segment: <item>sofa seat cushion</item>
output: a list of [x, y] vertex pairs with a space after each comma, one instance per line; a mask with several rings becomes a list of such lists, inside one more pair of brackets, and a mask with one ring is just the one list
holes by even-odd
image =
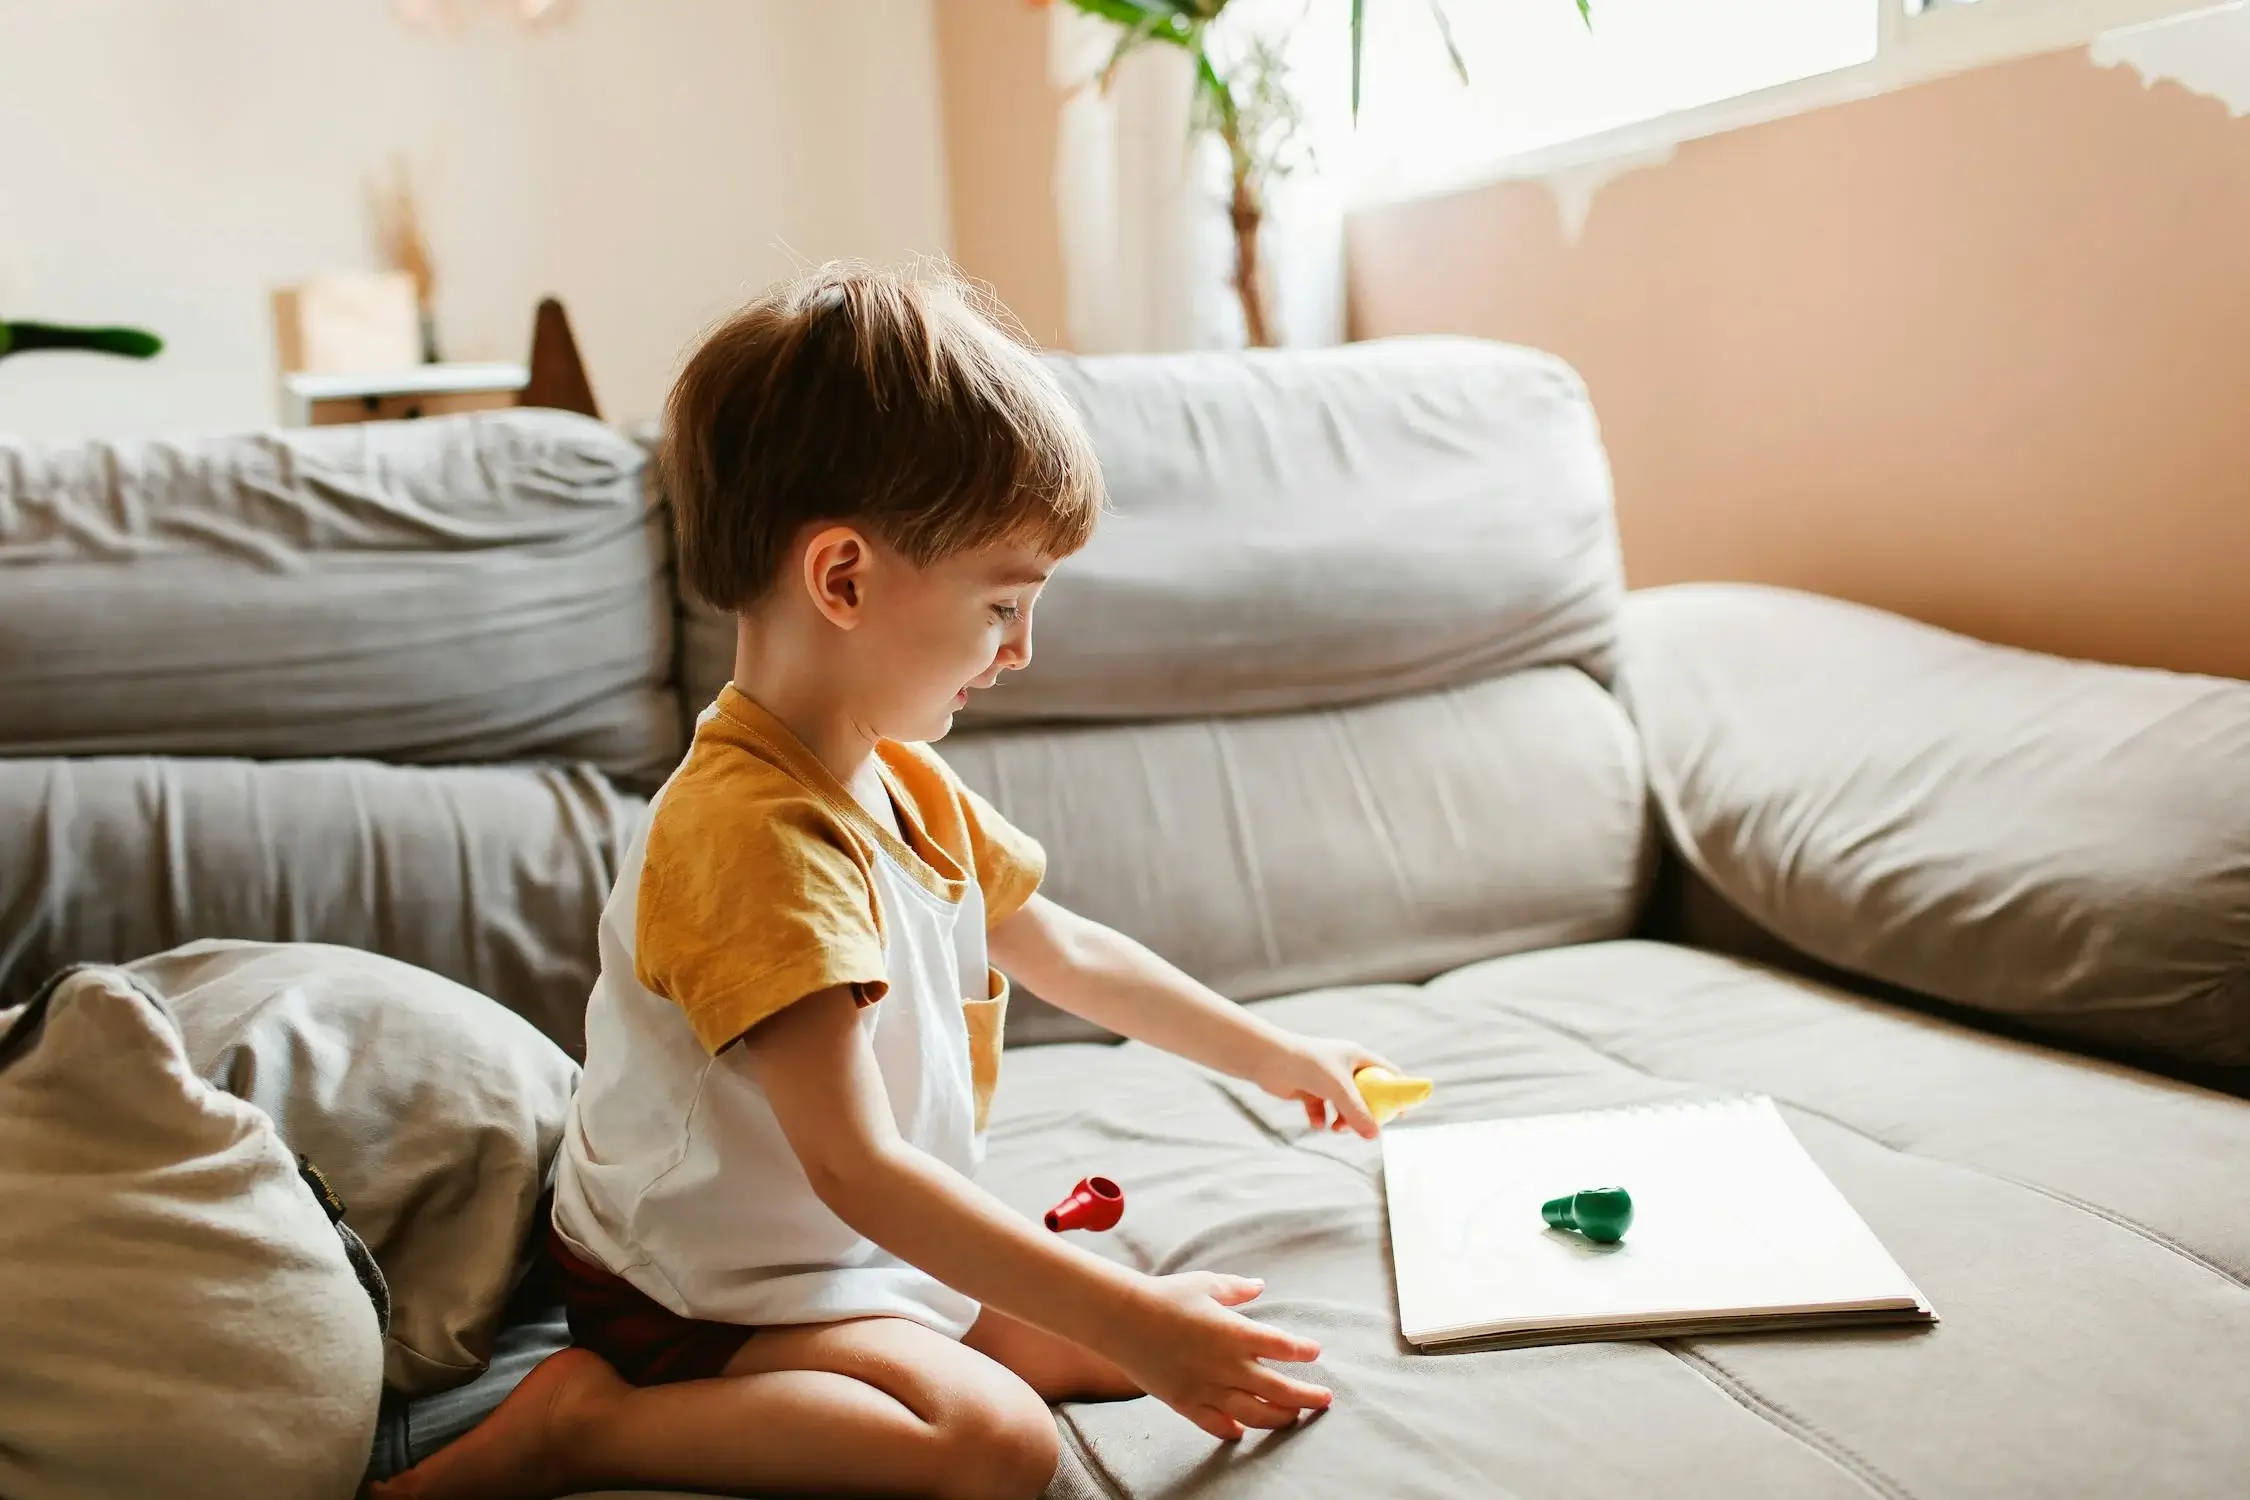
[[1259, 1013], [1295, 1028], [1353, 1036], [1438, 1080], [1427, 1123], [1759, 1091], [1774, 1096], [1799, 1138], [1939, 1310], [1938, 1326], [1427, 1355], [1407, 1352], [1397, 1333], [1377, 1145], [1307, 1132], [1291, 1107], [1137, 1045], [1048, 1047], [1010, 1055], [983, 1180], [1021, 1212], [1040, 1212], [1088, 1172], [1113, 1176], [1128, 1195], [1123, 1225], [1083, 1244], [1152, 1272], [1212, 1267], [1267, 1279], [1258, 1314], [1321, 1340], [1337, 1407], [1299, 1430], [1225, 1451], [1152, 1401], [1065, 1409], [1066, 1459], [1053, 1496], [1416, 1495], [1919, 1497], [2066, 1494], [2232, 1495], [2250, 1466], [2250, 1236], [2250, 1103], [1984, 1034], [1713, 955], [1648, 943], [1620, 942], [1518, 955], [1459, 970], [1424, 986], [1329, 991], [1266, 1002]]

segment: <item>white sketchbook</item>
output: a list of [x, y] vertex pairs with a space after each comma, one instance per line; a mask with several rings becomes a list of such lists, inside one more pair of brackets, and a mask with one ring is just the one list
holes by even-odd
[[[1417, 1347], [1473, 1341], [1495, 1347], [1885, 1322], [1934, 1322], [1931, 1306], [1795, 1138], [1770, 1099], [1747, 1098], [1384, 1130], [1382, 1144], [1402, 1332]], [[1623, 1239], [1608, 1246], [1545, 1225], [1542, 1203], [1590, 1187], [1626, 1187], [1635, 1215]]]

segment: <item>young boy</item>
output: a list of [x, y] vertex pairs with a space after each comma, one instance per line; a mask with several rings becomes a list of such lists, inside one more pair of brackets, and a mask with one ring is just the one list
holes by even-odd
[[828, 267], [763, 297], [717, 330], [690, 360], [669, 402], [664, 470], [687, 584], [739, 620], [735, 671], [658, 800], [604, 910], [584, 1072], [558, 1167], [553, 1231], [575, 1345], [535, 1371], [484, 1426], [376, 1493], [384, 1497], [545, 1496], [612, 1487], [916, 1496], [1037, 1496], [1058, 1458], [1049, 1402], [1154, 1395], [1218, 1438], [1287, 1425], [1331, 1395], [1264, 1362], [1316, 1359], [1317, 1345], [1235, 1313], [1261, 1284], [1212, 1272], [1152, 1277], [1110, 1263], [1016, 1215], [972, 1184], [1002, 1039], [1008, 973], [1063, 1009], [1301, 1102], [1313, 1125], [1375, 1133], [1351, 1075], [1376, 1057], [1354, 1044], [1297, 1037], [1231, 1004], [1129, 939], [1036, 895], [1044, 856], [930, 752], [972, 694], [1030, 661], [1032, 608], [1053, 566], [1086, 542], [1103, 501], [1097, 461], [1082, 425], [1051, 376], [952, 280]]

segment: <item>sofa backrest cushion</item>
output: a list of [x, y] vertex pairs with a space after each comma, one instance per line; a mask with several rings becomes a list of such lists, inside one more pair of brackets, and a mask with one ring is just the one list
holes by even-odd
[[1626, 604], [1624, 691], [1644, 739], [1652, 790], [1673, 847], [1726, 903], [1793, 948], [1829, 965], [1957, 1005], [2005, 1014], [2049, 1033], [2204, 1064], [2250, 1064], [2250, 683], [2086, 664], [1992, 646], [1859, 606], [1776, 589], [1709, 585], [1635, 593]]
[[[1581, 671], [1555, 666], [1382, 702], [1274, 716], [990, 732], [957, 736], [939, 747], [951, 766], [1048, 849], [1047, 893], [1065, 905], [1124, 930], [1230, 997], [1247, 1000], [1324, 986], [1422, 980], [1464, 963], [1532, 948], [1619, 937], [1633, 926], [1656, 849], [1634, 735], [1618, 703]], [[1012, 1044], [1084, 1037], [1092, 1030], [1019, 994], [1008, 1021]]]
[[644, 807], [587, 767], [407, 768], [355, 761], [277, 762], [119, 758], [78, 760], [0, 760], [0, 1005], [20, 1000], [54, 971], [74, 961], [127, 962], [200, 938], [333, 943], [380, 953], [442, 975], [507, 1004], [576, 1056], [582, 1055], [585, 1006], [597, 968], [597, 920]]
[[[1529, 350], [1471, 339], [1410, 338], [1284, 353], [1050, 357], [1049, 366], [1086, 419], [1100, 454], [1111, 505], [1088, 548], [1058, 569], [1037, 606], [1034, 663], [976, 701], [961, 723], [1116, 721], [1301, 710], [1434, 690], [1539, 665], [1576, 664], [1600, 680], [1610, 672], [1621, 579], [1606, 460], [1582, 382], [1561, 360]], [[688, 600], [683, 680], [692, 707], [708, 702], [732, 670], [733, 629]]]
[[683, 746], [673, 676], [668, 544], [660, 517], [644, 504], [642, 450], [596, 422], [562, 413], [529, 410], [321, 429], [48, 446], [0, 438], [0, 756], [233, 754], [263, 758], [341, 755], [430, 764], [536, 758], [584, 760], [630, 782], [661, 778]]

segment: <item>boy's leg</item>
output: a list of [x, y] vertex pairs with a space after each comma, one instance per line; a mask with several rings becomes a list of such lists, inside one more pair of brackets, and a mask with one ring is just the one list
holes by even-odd
[[1116, 1365], [1083, 1346], [986, 1307], [963, 1342], [1011, 1371], [1048, 1402], [1128, 1400], [1146, 1393]]
[[634, 1388], [588, 1350], [567, 1350], [545, 1362], [480, 1426], [418, 1467], [373, 1491], [376, 1500], [533, 1500], [604, 1488], [676, 1488], [728, 1494], [834, 1494], [930, 1497], [1036, 1497], [1053, 1474], [1058, 1438], [1044, 1402], [1026, 1383], [987, 1356], [904, 1319], [880, 1318], [815, 1327], [762, 1330], [748, 1341], [719, 1378]]

